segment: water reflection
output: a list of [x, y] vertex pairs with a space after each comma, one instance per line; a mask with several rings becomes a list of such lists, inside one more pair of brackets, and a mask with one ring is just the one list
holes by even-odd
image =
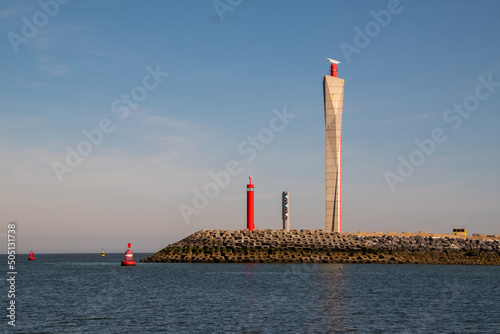
[[258, 270], [256, 263], [245, 263], [243, 266], [243, 275], [244, 297], [244, 303], [242, 315], [240, 321], [243, 332], [249, 331], [250, 332], [255, 332], [260, 326], [260, 321], [259, 317], [254, 316], [258, 311], [259, 298], [259, 294], [258, 279], [259, 279], [257, 270]]
[[354, 311], [350, 308], [349, 301], [349, 295], [347, 291], [350, 285], [348, 278], [350, 271], [350, 265], [343, 265], [343, 270], [339, 264], [321, 265], [315, 272], [317, 273], [316, 277], [318, 286], [317, 290], [323, 291], [318, 301], [318, 310], [315, 312], [319, 326], [326, 332], [343, 332], [353, 329], [353, 322], [350, 314]]
[[344, 291], [347, 285], [345, 272], [339, 269], [339, 265], [307, 264], [243, 264], [242, 287], [243, 318], [237, 320], [241, 325], [240, 329], [244, 332], [282, 332], [287, 331], [296, 332], [298, 328], [307, 328], [312, 332], [323, 333], [349, 330], [353, 328], [349, 315], [348, 304], [345, 299], [347, 295]]

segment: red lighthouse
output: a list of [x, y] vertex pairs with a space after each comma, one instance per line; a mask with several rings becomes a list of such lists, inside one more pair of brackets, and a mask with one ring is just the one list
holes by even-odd
[[125, 253], [124, 257], [124, 261], [121, 262], [121, 266], [135, 266], [136, 264], [136, 263], [133, 259], [133, 254], [130, 248], [132, 244], [128, 243], [128, 247]]
[[254, 230], [254, 185], [253, 185], [251, 180], [251, 176], [249, 176], [249, 183], [247, 186], [247, 228], [250, 232]]

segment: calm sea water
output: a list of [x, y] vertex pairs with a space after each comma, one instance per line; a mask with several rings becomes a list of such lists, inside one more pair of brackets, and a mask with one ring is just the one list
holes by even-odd
[[[347, 264], [340, 270], [340, 265], [320, 264], [146, 264], [138, 263], [136, 267], [120, 267], [123, 254], [108, 254], [103, 259], [97, 254], [37, 254], [34, 262], [25, 261], [26, 256], [18, 255], [18, 270], [16, 285], [16, 332], [25, 333], [360, 333], [500, 333], [500, 267], [488, 266], [388, 265]], [[3, 313], [0, 332], [11, 332], [6, 316], [8, 286], [4, 278], [1, 288]], [[6, 257], [2, 256], [5, 277], [7, 272]], [[147, 254], [133, 254], [136, 261]]]

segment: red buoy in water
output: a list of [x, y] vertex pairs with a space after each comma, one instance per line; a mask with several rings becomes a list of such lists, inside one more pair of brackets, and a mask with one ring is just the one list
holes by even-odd
[[34, 257], [33, 251], [30, 251], [29, 258], [29, 259], [27, 260], [32, 261], [37, 259]]
[[132, 244], [128, 243], [128, 247], [126, 251], [125, 252], [124, 261], [121, 262], [121, 266], [135, 266], [136, 264], [136, 263], [133, 259], [133, 254], [130, 248]]

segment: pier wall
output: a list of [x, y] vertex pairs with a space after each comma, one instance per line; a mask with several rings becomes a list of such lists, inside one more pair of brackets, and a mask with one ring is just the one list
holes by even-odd
[[500, 265], [500, 236], [461, 236], [428, 234], [424, 231], [417, 234], [394, 233], [390, 232], [380, 235], [376, 232], [371, 234], [361, 232], [357, 234], [343, 234], [326, 232], [322, 230], [264, 230], [255, 230], [251, 232], [246, 230], [201, 230], [176, 243], [170, 245], [140, 262], [229, 262], [233, 263], [246, 262], [270, 263], [274, 262], [309, 263], [410, 263], [433, 264], [481, 264]]

